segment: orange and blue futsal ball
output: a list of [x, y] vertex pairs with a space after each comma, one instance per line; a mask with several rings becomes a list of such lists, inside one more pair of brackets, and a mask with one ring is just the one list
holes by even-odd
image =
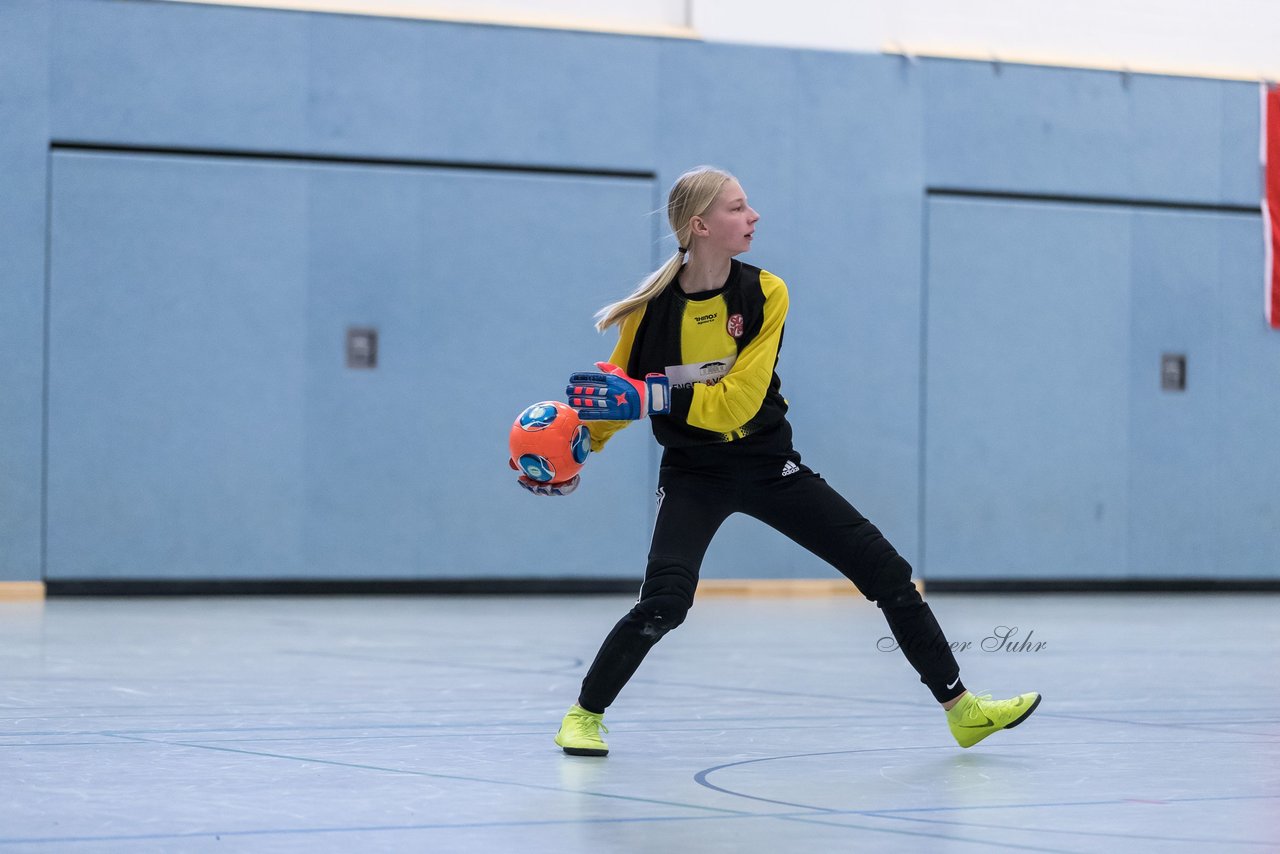
[[586, 426], [580, 422], [577, 412], [567, 404], [553, 401], [544, 401], [529, 406], [517, 417], [510, 431], [509, 444], [511, 462], [530, 480], [540, 483], [562, 483], [570, 479], [581, 470], [590, 452], [590, 435]]

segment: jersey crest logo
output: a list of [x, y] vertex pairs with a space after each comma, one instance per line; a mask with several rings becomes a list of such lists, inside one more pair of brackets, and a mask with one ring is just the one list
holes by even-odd
[[729, 335], [736, 339], [741, 337], [744, 333], [744, 320], [742, 315], [735, 313], [730, 316], [726, 323], [726, 328]]

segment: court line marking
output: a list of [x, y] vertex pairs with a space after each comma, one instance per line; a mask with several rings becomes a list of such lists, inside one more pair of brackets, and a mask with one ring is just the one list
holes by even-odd
[[[968, 826], [965, 822], [919, 819], [905, 813], [936, 812], [966, 812], [980, 810], [1024, 809], [1033, 808], [1056, 808], [1080, 806], [1112, 806], [1133, 803], [1133, 798], [1109, 799], [1088, 801], [1011, 804], [990, 804], [966, 806], [918, 807], [871, 810], [844, 810], [763, 797], [733, 790], [710, 782], [709, 775], [721, 770], [776, 760], [929, 749], [913, 747], [893, 747], [821, 752], [765, 757], [713, 766], [695, 774], [694, 781], [700, 785], [733, 797], [815, 811], [833, 816], [844, 815], [855, 815]], [[1280, 795], [1239, 795], [1160, 798], [1162, 802], [1172, 804], [1207, 802], [1273, 800], [1280, 799]], [[1274, 845], [1274, 841], [1257, 843], [1222, 839], [1202, 840], [1188, 838], [1175, 841], [1212, 842], [1225, 844]], [[1116, 836], [1127, 839], [1130, 835], [1083, 832], [1089, 835]], [[793, 820], [817, 823], [817, 819], [810, 817], [797, 817]], [[1046, 831], [1069, 835], [1074, 832], [1069, 830]], [[1167, 839], [1161, 836], [1133, 838]], [[1022, 828], [1001, 828], [1009, 830], [1019, 830]], [[1028, 746], [1045, 746], [1032, 743]]]
[[[61, 844], [231, 837], [309, 835], [348, 833], [399, 832], [423, 830], [445, 830], [469, 828], [534, 827], [683, 821], [736, 821], [746, 819], [777, 819], [804, 822], [804, 817], [790, 814], [748, 813], [737, 815], [684, 816], [656, 816], [634, 817], [446, 823], [402, 825], [373, 825], [325, 828], [321, 827], [288, 829], [282, 828], [229, 831], [196, 831], [166, 834], [134, 834], [87, 836], [0, 838], [0, 845]], [[1074, 854], [1056, 849], [1041, 848], [981, 840], [972, 840], [937, 834], [918, 833], [884, 828], [864, 827], [843, 823], [815, 821], [811, 822], [840, 828], [905, 835], [941, 838], [950, 842], [1022, 850], [1054, 852], [1058, 854]]]
[[[1277, 840], [1263, 841], [1192, 837], [1188, 836], [1180, 837], [1114, 832], [1095, 831], [970, 822], [884, 813], [884, 817], [899, 820], [942, 825], [1046, 834], [1070, 835], [1169, 842], [1264, 846], [1270, 849], [1276, 845]], [[1166, 799], [1165, 803], [1177, 803], [1183, 800], [1198, 800], [1196, 799]], [[1269, 796], [1247, 796], [1239, 799], [1246, 800]], [[1133, 799], [1126, 799], [1121, 803], [1131, 803]]]
[[[207, 745], [193, 742], [175, 742], [161, 741], [114, 733], [103, 733], [127, 740], [162, 746], [174, 746], [274, 759], [409, 776], [451, 780], [546, 791], [561, 794], [582, 795], [638, 803], [697, 810], [715, 814], [704, 818], [778, 818], [789, 821], [805, 821], [805, 817], [792, 814], [777, 815], [647, 798], [485, 778], [431, 772], [276, 753]], [[984, 846], [987, 850], [994, 847], [1017, 850], [1060, 852], [1054, 849], [988, 840], [968, 840], [941, 833], [917, 831], [841, 823], [827, 823], [846, 830], [859, 830], [903, 836], [933, 838]], [[310, 831], [272, 830], [259, 833], [352, 832], [348, 827], [328, 831], [321, 829]], [[802, 807], [828, 814], [829, 809]], [[0, 844], [8, 844], [10, 840], [0, 839]], [[490, 826], [491, 823], [466, 826]], [[61, 841], [78, 841], [74, 838]], [[25, 840], [35, 843], [42, 840]], [[197, 834], [206, 837], [210, 833]]]

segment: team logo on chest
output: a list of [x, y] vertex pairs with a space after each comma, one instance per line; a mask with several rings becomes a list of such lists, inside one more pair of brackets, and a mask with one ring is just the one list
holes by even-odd
[[741, 337], [744, 332], [744, 320], [742, 315], [736, 313], [729, 316], [726, 323], [726, 329], [729, 335], [736, 339]]

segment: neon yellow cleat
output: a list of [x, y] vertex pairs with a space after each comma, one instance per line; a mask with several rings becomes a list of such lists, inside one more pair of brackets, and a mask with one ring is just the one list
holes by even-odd
[[603, 714], [592, 713], [574, 704], [566, 714], [554, 742], [563, 748], [565, 754], [583, 756], [604, 756], [608, 754], [608, 745], [600, 736], [600, 731], [609, 732], [602, 722]]
[[946, 712], [951, 732], [962, 748], [970, 747], [997, 731], [1017, 726], [1037, 708], [1041, 700], [1041, 694], [1031, 692], [1006, 700], [992, 700], [990, 693], [977, 696], [967, 692], [954, 707]]

